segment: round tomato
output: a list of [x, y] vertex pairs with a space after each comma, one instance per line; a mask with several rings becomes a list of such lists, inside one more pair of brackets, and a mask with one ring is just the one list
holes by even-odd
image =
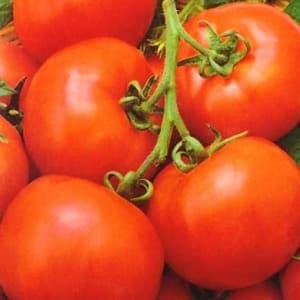
[[[283, 295], [283, 299], [286, 300], [291, 300], [300, 299], [300, 261], [296, 260], [292, 260], [286, 267], [281, 275], [280, 281], [281, 283], [281, 287]], [[299, 252], [298, 255], [300, 254]]]
[[[281, 300], [282, 298], [280, 290], [273, 282], [269, 281], [265, 281], [263, 282], [258, 284], [250, 287], [248, 287], [234, 291], [231, 292], [228, 298], [225, 299], [230, 300]], [[298, 298], [294, 298], [292, 299], [296, 299]]]
[[246, 137], [231, 142], [200, 164], [186, 175], [170, 170], [170, 174], [174, 174], [172, 179], [164, 173], [158, 175], [154, 183], [155, 190], [154, 197], [149, 201], [148, 216], [155, 226], [162, 240], [166, 254], [166, 261], [175, 272], [188, 281], [202, 287], [214, 290], [235, 289], [253, 285], [266, 279], [285, 265], [296, 250], [300, 242], [300, 174], [298, 168], [288, 155], [277, 146], [271, 142], [262, 138], [252, 137]]
[[192, 296], [188, 283], [183, 280], [174, 273], [172, 271], [168, 271], [163, 275], [160, 290], [158, 296], [155, 300], [192, 300]]
[[[297, 58], [300, 51], [300, 27], [285, 13], [269, 5], [248, 3], [233, 3], [207, 10], [197, 15], [185, 24], [185, 30], [203, 45], [207, 45], [207, 26], [199, 24], [203, 21], [207, 22], [220, 34], [229, 30], [235, 30], [249, 41], [251, 49], [247, 56], [236, 65], [232, 73], [225, 77], [218, 75], [208, 78], [200, 77], [197, 65], [188, 65], [177, 68], [177, 85], [179, 108], [187, 125], [193, 134], [206, 143], [212, 141], [213, 135], [206, 125], [209, 124], [216, 128], [225, 137], [247, 130], [250, 134], [264, 137], [271, 140], [275, 140], [288, 132], [300, 121], [300, 86], [298, 82], [300, 75], [300, 69]], [[195, 55], [195, 51], [186, 43], [182, 41], [179, 48], [178, 60], [181, 60]]]
[[73, 177], [54, 175], [40, 177], [27, 186], [18, 194], [5, 214], [0, 229], [0, 280], [2, 288], [9, 299], [16, 300], [42, 299], [47, 300], [77, 300], [114, 299], [123, 300], [134, 299], [155, 300], [158, 292], [164, 263], [162, 246], [152, 225], [140, 210], [116, 194], [101, 186], [86, 180]]
[[98, 37], [109, 36], [120, 38], [132, 44], [137, 45], [143, 38], [146, 33], [154, 15], [157, 2], [156, 0], [118, 0], [117, 2], [110, 0], [58, 0], [52, 1], [42, 0], [38, 1], [32, 0], [14, 0], [14, 20], [17, 33], [23, 45], [33, 56], [42, 61], [56, 51], [66, 46], [82, 40]]
[[5, 210], [13, 198], [21, 188], [26, 185], [29, 175], [29, 171], [28, 160], [19, 134], [15, 128], [7, 121], [0, 115], [0, 134], [1, 138], [0, 143], [0, 220]]
[[[15, 88], [20, 81], [25, 78], [30, 79], [36, 71], [38, 67], [36, 62], [34, 62], [22, 48], [14, 44], [5, 41], [0, 39], [0, 79], [3, 80], [13, 88]], [[1, 97], [0, 100], [2, 102], [9, 103], [9, 97]]]
[[154, 192], [151, 200], [147, 202], [145, 210], [147, 215], [154, 224], [157, 229], [159, 229], [159, 234], [161, 238], [163, 245], [168, 236], [169, 232], [173, 228], [168, 228], [171, 224], [166, 221], [166, 218], [168, 218], [169, 209], [171, 204], [170, 203], [173, 191], [177, 186], [180, 186], [180, 183], [185, 176], [185, 173], [180, 172], [175, 166], [175, 165], [171, 163], [162, 170], [154, 180]]
[[128, 84], [132, 80], [137, 80], [143, 85], [152, 74], [143, 56], [137, 49], [122, 41], [110, 38], [104, 38], [85, 41], [65, 49], [50, 58], [35, 75], [29, 89], [24, 105], [24, 138], [29, 153], [33, 161], [42, 174], [49, 173], [56, 173], [84, 177], [93, 180], [100, 180], [107, 171], [114, 170], [124, 173], [130, 170], [136, 169], [151, 151], [156, 141], [156, 135], [148, 131], [140, 131], [133, 128], [119, 102], [120, 98], [126, 94]]

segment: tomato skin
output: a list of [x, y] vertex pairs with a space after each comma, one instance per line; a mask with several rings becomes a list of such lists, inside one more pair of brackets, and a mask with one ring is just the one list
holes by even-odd
[[167, 198], [156, 199], [148, 215], [159, 233], [165, 248], [167, 264], [178, 274], [186, 280], [202, 287], [214, 290], [235, 289], [253, 285], [266, 279], [275, 273], [287, 263], [299, 245], [300, 230], [299, 215], [300, 182], [299, 171], [294, 162], [279, 147], [265, 139], [253, 137], [245, 137], [228, 144], [209, 158], [200, 164], [183, 178], [177, 185], [168, 192], [168, 182], [164, 186], [165, 179], [157, 177], [158, 184], [166, 189], [168, 194], [158, 191]]
[[[33, 75], [36, 71], [39, 65], [31, 58], [29, 56], [22, 48], [16, 45], [0, 39], [0, 78], [10, 85], [12, 88], [16, 87], [19, 82], [25, 77], [29, 80]], [[0, 101], [7, 103], [9, 102], [9, 97], [1, 97]]]
[[15, 128], [7, 121], [0, 115], [0, 134], [6, 138], [7, 142], [0, 142], [0, 219], [9, 204], [18, 191], [26, 185], [28, 180], [29, 174], [29, 166], [27, 157], [19, 134]]
[[153, 227], [141, 211], [116, 194], [101, 186], [83, 179], [54, 175], [49, 175], [38, 178], [28, 185], [18, 194], [5, 214], [0, 230], [0, 256], [1, 260], [0, 273], [0, 281], [4, 291], [10, 300], [59, 299], [81, 300], [98, 299], [137, 299], [154, 300], [158, 292], [164, 262], [162, 246]]
[[109, 36], [119, 38], [136, 46], [143, 38], [151, 23], [155, 11], [157, 0], [144, 0], [140, 1], [130, 0], [120, 0], [116, 3], [110, 0], [58, 0], [50, 1], [42, 0], [37, 2], [33, 0], [16, 0], [14, 3], [14, 20], [17, 33], [23, 45], [33, 56], [42, 61], [58, 50], [77, 42], [92, 38]]
[[185, 173], [180, 172], [172, 162], [159, 172], [154, 181], [154, 192], [151, 200], [147, 202], [147, 206], [145, 210], [148, 217], [154, 225], [155, 227], [159, 229], [159, 233], [162, 242], [165, 248], [168, 246], [163, 243], [168, 237], [169, 232], [173, 229], [167, 227], [171, 223], [166, 222], [166, 218], [168, 218], [169, 207], [172, 205], [172, 195], [174, 188], [175, 190], [178, 185], [179, 187], [181, 182], [185, 176]]
[[120, 98], [125, 96], [129, 82], [134, 79], [140, 82], [142, 86], [152, 74], [145, 59], [139, 51], [132, 46], [120, 40], [109, 38], [104, 38], [85, 41], [63, 50], [47, 60], [36, 74], [29, 88], [24, 105], [24, 137], [26, 146], [33, 161], [42, 174], [56, 173], [82, 177], [97, 181], [101, 180], [107, 171], [116, 170], [123, 173], [137, 168], [151, 151], [156, 141], [157, 136], [149, 131], [139, 131], [133, 128], [119, 102]]
[[163, 73], [164, 65], [164, 57], [160, 57], [154, 54], [146, 58], [149, 65], [151, 69], [154, 74], [159, 76], [159, 78], [161, 78]]
[[[210, 124], [219, 130], [223, 136], [227, 137], [246, 130], [252, 135], [261, 136], [271, 140], [276, 140], [292, 129], [299, 121], [300, 97], [298, 80], [300, 73], [296, 57], [300, 51], [300, 28], [288, 15], [268, 5], [261, 4], [245, 3], [240, 2], [224, 5], [213, 9], [209, 9], [199, 14], [186, 23], [185, 28], [190, 34], [204, 45], [207, 44], [204, 26], [199, 26], [200, 20], [206, 20], [220, 33], [232, 28], [249, 40], [251, 47], [249, 54], [238, 64], [228, 77], [216, 76], [206, 79], [199, 76], [197, 66], [186, 66], [178, 68], [177, 75], [177, 86], [179, 107], [185, 121], [193, 134], [206, 143], [212, 142], [213, 136], [206, 124]], [[195, 51], [184, 42], [180, 42], [178, 58], [180, 60], [195, 55]], [[288, 37], [283, 39], [282, 35]]]
[[286, 300], [291, 300], [300, 299], [300, 262], [296, 260], [293, 260], [289, 262], [289, 263], [283, 271], [280, 278], [281, 289], [283, 294], [283, 299]]
[[167, 271], [163, 276], [160, 289], [158, 296], [155, 300], [192, 300], [192, 295], [189, 288], [188, 283], [183, 280], [179, 277], [173, 272], [171, 271]]
[[280, 290], [273, 282], [269, 281], [265, 281], [256, 285], [244, 288], [239, 290], [233, 291], [227, 299], [228, 300], [281, 300], [282, 298]]

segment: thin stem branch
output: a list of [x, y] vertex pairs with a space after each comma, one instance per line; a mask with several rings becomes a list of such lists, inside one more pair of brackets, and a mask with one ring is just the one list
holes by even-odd
[[136, 173], [137, 178], [141, 178], [149, 167], [154, 163], [162, 163], [167, 157], [174, 127], [175, 126], [182, 137], [186, 137], [190, 134], [181, 117], [178, 108], [176, 96], [176, 76], [177, 56], [179, 41], [179, 35], [177, 29], [177, 12], [175, 2], [174, 0], [163, 0], [163, 9], [166, 20], [166, 51], [164, 72], [163, 73], [161, 82], [157, 88], [156, 92], [153, 95], [145, 104], [150, 107], [165, 93], [164, 115], [162, 121], [161, 130], [156, 144], [153, 150], [139, 168]]

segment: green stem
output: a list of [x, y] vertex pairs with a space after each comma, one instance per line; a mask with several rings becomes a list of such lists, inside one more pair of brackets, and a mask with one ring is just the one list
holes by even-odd
[[204, 5], [204, 1], [202, 0], [190, 0], [183, 8], [178, 14], [180, 22], [183, 24], [191, 17], [197, 13], [203, 11]]
[[205, 56], [208, 57], [217, 56], [217, 53], [213, 50], [211, 50], [200, 45], [198, 41], [191, 36], [184, 28], [178, 17], [173, 19], [176, 20], [176, 29], [179, 35], [183, 40], [189, 44], [200, 53]]
[[[165, 44], [166, 52], [166, 66], [163, 71], [162, 78], [157, 88], [147, 102], [143, 103], [142, 107], [145, 112], [150, 112], [152, 108], [158, 101], [163, 95], [167, 89], [169, 84], [169, 80], [172, 75], [171, 73], [175, 71], [173, 69], [168, 67], [172, 65], [167, 60], [174, 57], [171, 55], [167, 55], [170, 49], [167, 49], [167, 47], [172, 46], [176, 46], [176, 48], [171, 49], [172, 52], [177, 54], [179, 39], [181, 37], [187, 41], [197, 46], [197, 50], [199, 51], [199, 46], [196, 40], [195, 40], [186, 33], [181, 24], [184, 24], [187, 20], [190, 17], [194, 14], [203, 10], [203, 0], [190, 0], [184, 7], [178, 15], [175, 1], [163, 1], [162, 5], [165, 18], [166, 22], [166, 27], [165, 32], [166, 40]], [[178, 39], [176, 44], [172, 41], [170, 42], [169, 34], [171, 33]], [[208, 50], [205, 52], [206, 49], [201, 47], [202, 51], [201, 53], [210, 53]], [[175, 61], [174, 68], [177, 64], [177, 61]], [[168, 13], [169, 15], [165, 14]]]
[[[166, 159], [169, 153], [171, 140], [174, 128], [176, 128], [181, 137], [181, 141], [173, 154], [176, 158], [175, 162], [180, 169], [180, 164], [183, 171], [191, 169], [210, 154], [224, 145], [223, 141], [217, 140], [209, 149], [209, 154], [198, 140], [192, 137], [181, 116], [178, 108], [176, 90], [176, 79], [177, 57], [180, 39], [184, 40], [197, 50], [208, 59], [220, 58], [221, 54], [212, 49], [207, 49], [197, 43], [198, 42], [185, 31], [180, 21], [177, 11], [175, 0], [163, 0], [162, 6], [166, 24], [166, 44], [165, 63], [162, 77], [157, 87], [151, 97], [140, 104], [139, 111], [149, 114], [153, 113], [156, 104], [163, 95], [164, 97], [164, 107], [161, 127], [156, 144], [144, 161], [136, 171], [130, 171], [124, 176], [117, 173], [116, 177], [120, 181], [116, 192], [134, 201], [140, 201], [150, 197], [152, 192], [151, 183], [143, 178], [147, 170], [154, 165], [163, 163]], [[144, 197], [144, 195], [133, 198], [134, 194], [133, 189], [141, 186], [146, 192]], [[111, 172], [106, 177], [108, 182], [107, 186], [114, 190], [108, 179], [115, 174]], [[190, 0], [188, 10], [197, 3], [197, 0]], [[187, 163], [181, 156], [187, 157], [191, 160]], [[213, 74], [223, 74], [216, 70]], [[223, 46], [220, 40], [218, 46]], [[230, 141], [230, 138], [224, 141]]]
[[163, 94], [165, 94], [164, 112], [162, 121], [161, 130], [156, 145], [152, 151], [136, 172], [136, 178], [141, 178], [153, 163], [162, 163], [166, 158], [169, 151], [169, 147], [174, 127], [175, 126], [182, 137], [190, 136], [190, 134], [180, 115], [178, 108], [176, 96], [176, 81], [175, 77], [177, 62], [177, 56], [179, 41], [179, 34], [177, 30], [177, 25], [178, 19], [176, 7], [174, 0], [163, 0], [163, 10], [166, 20], [166, 45], [165, 66], [161, 81], [157, 89], [149, 100], [145, 104], [144, 109], [152, 107]]

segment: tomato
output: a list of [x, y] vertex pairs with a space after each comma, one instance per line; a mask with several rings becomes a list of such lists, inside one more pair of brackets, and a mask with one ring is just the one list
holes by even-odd
[[148, 57], [147, 56], [147, 61], [151, 69], [154, 74], [159, 76], [159, 78], [161, 77], [163, 72], [164, 66], [164, 57], [160, 57], [156, 55], [152, 55]]
[[297, 260], [293, 260], [289, 262], [289, 263], [283, 271], [280, 278], [281, 287], [283, 295], [283, 299], [286, 300], [291, 300], [300, 299], [300, 262]]
[[152, 74], [142, 54], [132, 46], [119, 40], [110, 38], [104, 38], [85, 41], [65, 49], [55, 55], [46, 62], [35, 75], [29, 89], [24, 105], [24, 138], [29, 153], [33, 161], [42, 174], [55, 173], [78, 176], [99, 181], [107, 171], [116, 170], [123, 173], [136, 169], [151, 151], [156, 141], [156, 135], [148, 131], [140, 131], [133, 128], [119, 102], [120, 98], [126, 94], [128, 83], [134, 79], [140, 82], [142, 86]]
[[[252, 135], [260, 136], [272, 140], [276, 140], [288, 132], [299, 122], [300, 100], [300, 87], [298, 81], [300, 74], [297, 57], [300, 52], [300, 28], [288, 15], [269, 5], [248, 3], [233, 3], [206, 10], [192, 18], [186, 24], [184, 29], [203, 45], [207, 44], [206, 27], [198, 22], [207, 21], [220, 34], [228, 30], [235, 30], [249, 40], [251, 49], [247, 56], [236, 66], [231, 74], [225, 77], [219, 75], [209, 78], [200, 77], [197, 66], [186, 65], [177, 69], [177, 87], [179, 107], [185, 121], [192, 133], [205, 143], [211, 142], [213, 136], [207, 125], [208, 123], [220, 131], [223, 136], [227, 137], [246, 130]], [[182, 41], [179, 47], [178, 59], [181, 60], [195, 55], [195, 50]]]
[[175, 166], [176, 165], [172, 164], [167, 165], [163, 170], [159, 172], [158, 176], [154, 179], [154, 192], [151, 200], [147, 202], [145, 210], [147, 215], [154, 224], [157, 229], [159, 230], [159, 234], [163, 243], [168, 238], [169, 232], [173, 228], [168, 228], [171, 223], [166, 222], [166, 218], [168, 218], [169, 209], [171, 204], [170, 203], [171, 196], [174, 189], [178, 186], [180, 186], [180, 183], [185, 176], [185, 173], [180, 172]]
[[[0, 79], [3, 80], [13, 88], [15, 88], [20, 81], [25, 78], [30, 79], [36, 71], [38, 67], [37, 63], [31, 58], [28, 55], [22, 48], [14, 44], [5, 41], [0, 39]], [[1, 97], [0, 101], [7, 103], [9, 102], [9, 97]]]
[[0, 210], [0, 218], [1, 218], [5, 210], [13, 198], [21, 188], [25, 186], [28, 180], [29, 175], [29, 171], [28, 160], [19, 134], [15, 128], [7, 121], [1, 116], [0, 119], [0, 135], [5, 138], [5, 141], [0, 141]]
[[282, 298], [280, 290], [273, 282], [269, 281], [265, 281], [263, 282], [253, 286], [248, 287], [238, 290], [231, 292], [229, 297], [225, 299], [230, 300], [281, 300]]
[[86, 39], [98, 37], [109, 36], [120, 38], [136, 46], [142, 40], [150, 25], [154, 14], [157, 2], [156, 0], [144, 0], [140, 1], [132, 0], [120, 0], [116, 2], [109, 0], [59, 0], [51, 1], [43, 0], [39, 1], [31, 0], [16, 0], [14, 3], [14, 20], [17, 34], [25, 48], [36, 58], [42, 61], [58, 50], [66, 46]]
[[[255, 137], [244, 137], [229, 143], [195, 168], [186, 175], [170, 170], [158, 175], [154, 182], [155, 192], [149, 204], [148, 216], [156, 228], [164, 246], [166, 254], [166, 262], [178, 274], [186, 280], [204, 288], [215, 290], [234, 289], [253, 285], [266, 279], [275, 273], [287, 263], [299, 245], [300, 239], [300, 174], [298, 168], [288, 155], [277, 146], [266, 139]], [[166, 173], [173, 174], [171, 179]]]
[[40, 177], [27, 186], [18, 194], [5, 214], [0, 229], [0, 281], [4, 291], [11, 300], [43, 299], [48, 300], [117, 299], [121, 300], [136, 299], [154, 300], [158, 292], [164, 260], [162, 246], [154, 229], [144, 214], [137, 208], [127, 201], [116, 194], [101, 186], [86, 180], [73, 177], [54, 175]]
[[158, 296], [155, 300], [192, 300], [192, 295], [187, 282], [186, 282], [176, 275], [175, 273], [171, 271], [167, 271], [163, 276], [160, 289]]

